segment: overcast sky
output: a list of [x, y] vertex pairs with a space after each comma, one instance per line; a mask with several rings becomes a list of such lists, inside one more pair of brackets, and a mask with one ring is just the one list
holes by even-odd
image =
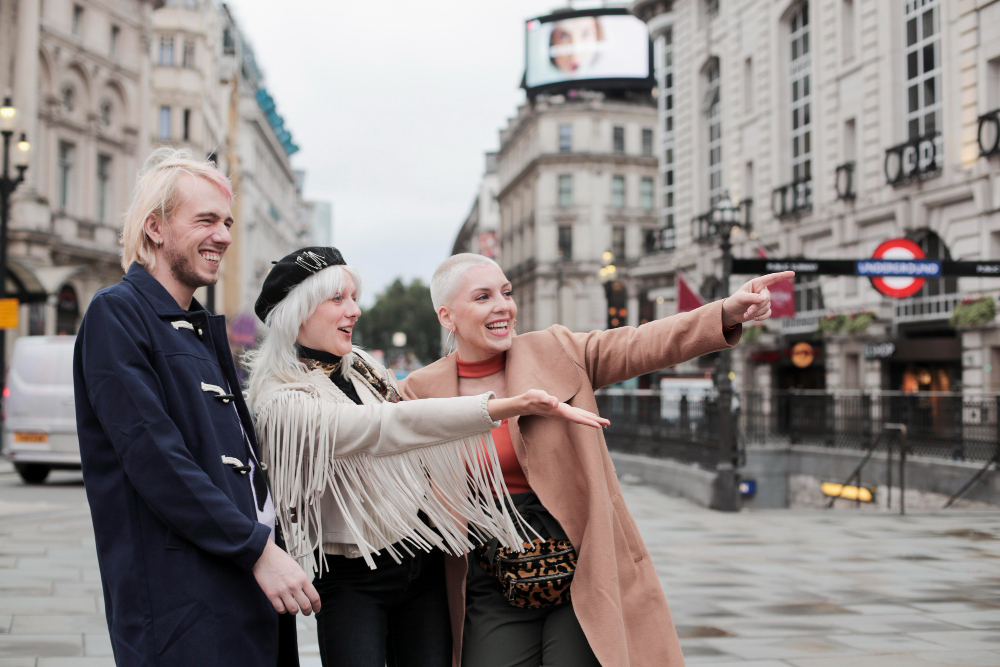
[[393, 0], [372, 1], [232, 0], [231, 7], [250, 39], [278, 109], [301, 149], [293, 158], [294, 167], [306, 170], [305, 197], [334, 203], [334, 243], [359, 270], [364, 283], [363, 302], [370, 305], [375, 295], [397, 276], [428, 280], [435, 267], [448, 256], [452, 243], [473, 202], [484, 165], [483, 152], [498, 148], [498, 132], [525, 97], [519, 86], [523, 71], [523, 21], [566, 4], [565, 0], [506, 0], [500, 3], [471, 0], [432, 0], [423, 4]]

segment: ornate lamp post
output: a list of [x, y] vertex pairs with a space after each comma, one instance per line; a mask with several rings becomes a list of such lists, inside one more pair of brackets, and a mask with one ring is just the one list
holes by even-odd
[[[21, 133], [16, 149], [14, 164], [17, 170], [17, 177], [10, 177], [10, 144], [15, 131], [18, 111], [13, 107], [11, 99], [7, 94], [0, 110], [0, 134], [3, 138], [2, 172], [0, 172], [0, 300], [6, 299], [7, 267], [7, 245], [10, 196], [23, 180], [30, 155], [30, 146], [25, 134]], [[6, 378], [6, 330], [0, 327], [0, 392], [4, 390]]]
[[[715, 381], [718, 396], [720, 452], [716, 467], [717, 473], [713, 504], [715, 508], [724, 511], [738, 511], [740, 506], [739, 481], [736, 469], [738, 464], [738, 450], [736, 444], [736, 426], [732, 409], [733, 396], [731, 363], [731, 350], [724, 350], [720, 353]], [[734, 232], [743, 228], [740, 211], [732, 202], [727, 192], [713, 208], [711, 216], [713, 231], [719, 238], [723, 264], [721, 284], [724, 295], [730, 294], [729, 285], [732, 267], [732, 237]]]

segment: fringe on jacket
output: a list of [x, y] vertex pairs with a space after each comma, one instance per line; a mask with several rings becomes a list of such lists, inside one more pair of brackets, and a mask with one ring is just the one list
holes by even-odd
[[[306, 374], [303, 383], [276, 384], [264, 390], [255, 402], [254, 416], [263, 462], [267, 467], [275, 509], [289, 552], [305, 570], [322, 573], [326, 560], [315, 558], [323, 544], [323, 519], [320, 500], [326, 493], [332, 494], [367, 565], [375, 570], [373, 555], [385, 550], [398, 562], [402, 561], [397, 545], [412, 556], [411, 547], [428, 551], [435, 547], [453, 555], [461, 555], [496, 536], [503, 545], [520, 550], [523, 541], [514, 522], [531, 532], [519, 515], [509, 510], [511, 503], [490, 431], [478, 435], [380, 456], [363, 451], [338, 457], [336, 444], [340, 411], [354, 405], [320, 372]], [[436, 530], [420, 519], [422, 511]], [[497, 488], [499, 500], [492, 495]]]

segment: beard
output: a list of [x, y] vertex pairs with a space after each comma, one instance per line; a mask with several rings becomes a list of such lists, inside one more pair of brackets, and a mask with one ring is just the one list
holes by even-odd
[[175, 250], [172, 250], [166, 254], [167, 265], [171, 273], [178, 282], [190, 288], [195, 289], [204, 286], [213, 285], [218, 282], [218, 271], [212, 276], [206, 276], [200, 275], [192, 264], [189, 256]]

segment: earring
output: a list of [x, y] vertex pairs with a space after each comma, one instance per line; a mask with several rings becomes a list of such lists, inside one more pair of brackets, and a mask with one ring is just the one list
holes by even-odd
[[457, 346], [454, 336], [454, 331], [448, 329], [448, 336], [446, 337], [445, 348], [445, 356], [450, 355], [453, 350], [453, 345]]

